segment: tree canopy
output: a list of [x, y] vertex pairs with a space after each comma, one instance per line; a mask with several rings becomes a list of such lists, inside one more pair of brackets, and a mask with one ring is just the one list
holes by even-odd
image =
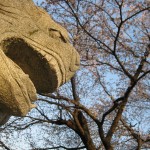
[[36, 108], [24, 118], [12, 118], [5, 126], [1, 127], [1, 146], [7, 149], [17, 149], [12, 144], [15, 137], [23, 136], [23, 142], [29, 145], [27, 149], [41, 150], [52, 149], [66, 149], [109, 150], [150, 149], [150, 143], [150, 68], [150, 2], [145, 0], [70, 0], [47, 0], [37, 4], [48, 11], [55, 21], [56, 21], [68, 30], [70, 38], [72, 44], [80, 54], [81, 64], [80, 70], [76, 74], [70, 81], [53, 93], [40, 93]]

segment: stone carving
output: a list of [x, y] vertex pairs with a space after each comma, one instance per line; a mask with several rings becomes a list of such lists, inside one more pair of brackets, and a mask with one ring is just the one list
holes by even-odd
[[33, 103], [37, 98], [35, 93], [42, 93], [51, 92], [55, 91], [58, 87], [66, 82], [73, 76], [75, 72], [79, 67], [79, 55], [69, 42], [67, 31], [61, 26], [55, 22], [50, 18], [49, 14], [42, 9], [34, 5], [33, 0], [0, 0], [0, 124], [4, 124], [11, 115], [18, 116], [25, 116], [29, 112], [31, 108], [35, 107]]

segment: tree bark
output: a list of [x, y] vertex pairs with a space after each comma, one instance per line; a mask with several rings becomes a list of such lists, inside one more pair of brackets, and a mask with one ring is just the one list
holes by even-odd
[[77, 134], [81, 137], [82, 141], [84, 144], [87, 150], [96, 150], [96, 148], [91, 137], [87, 122], [86, 118], [85, 117], [81, 111], [77, 110], [76, 111], [76, 116], [75, 114], [77, 121], [78, 119], [77, 127], [78, 131], [77, 129]]

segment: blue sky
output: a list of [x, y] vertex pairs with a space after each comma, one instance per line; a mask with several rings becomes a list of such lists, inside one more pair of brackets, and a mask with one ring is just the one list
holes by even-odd
[[36, 3], [37, 2], [41, 3], [43, 0], [32, 0]]

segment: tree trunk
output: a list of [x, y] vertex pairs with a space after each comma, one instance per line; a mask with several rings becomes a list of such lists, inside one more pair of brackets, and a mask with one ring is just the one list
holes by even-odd
[[77, 134], [81, 137], [82, 141], [84, 144], [87, 150], [96, 150], [96, 148], [91, 137], [87, 122], [86, 118], [85, 117], [81, 111], [77, 110], [75, 111], [76, 115], [75, 115], [77, 120], [76, 125], [78, 129], [77, 132]]

